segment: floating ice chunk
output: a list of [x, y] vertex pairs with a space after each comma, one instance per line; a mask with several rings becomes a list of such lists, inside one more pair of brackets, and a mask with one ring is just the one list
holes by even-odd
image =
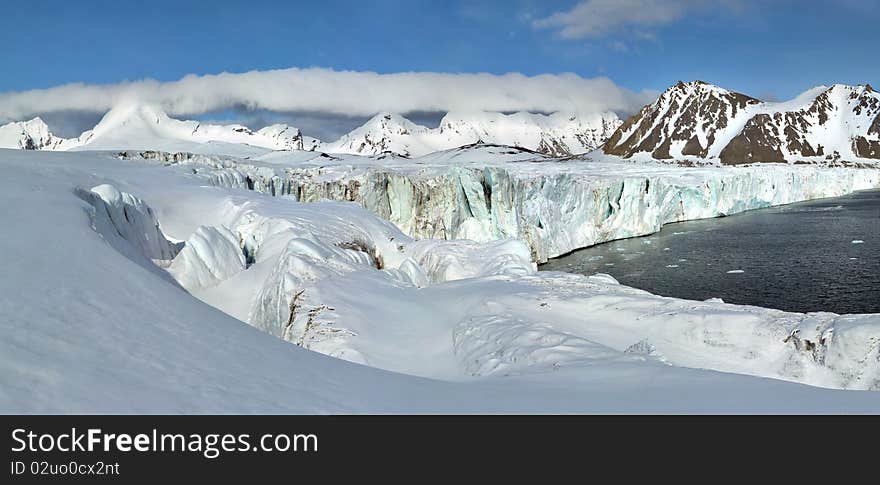
[[668, 268], [676, 268], [680, 267], [676, 264], [670, 264], [665, 266]]
[[739, 274], [744, 273], [744, 270], [742, 270], [736, 269], [738, 270], [732, 270], [726, 272], [729, 274]]
[[865, 242], [862, 240], [852, 240], [851, 243], [854, 244], [862, 244]]
[[670, 249], [669, 247], [665, 247], [664, 249], [663, 247], [663, 251], [669, 251]]

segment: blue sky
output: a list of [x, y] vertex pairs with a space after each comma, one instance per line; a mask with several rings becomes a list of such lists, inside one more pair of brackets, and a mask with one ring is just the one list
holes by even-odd
[[771, 1], [729, 0], [712, 2], [701, 0], [527, 0], [481, 1], [397, 0], [290, 2], [256, 0], [207, 2], [152, 0], [148, 2], [104, 1], [42, 1], [39, 8], [5, 8], [0, 20], [0, 94], [78, 82], [90, 84], [149, 78], [170, 82], [186, 75], [316, 66], [334, 69], [392, 73], [404, 71], [518, 73], [529, 75], [570, 72], [586, 78], [605, 76], [619, 86], [633, 91], [664, 89], [677, 80], [701, 79], [762, 98], [789, 98], [816, 84], [880, 82], [877, 48], [880, 44], [880, 8], [875, 1]]

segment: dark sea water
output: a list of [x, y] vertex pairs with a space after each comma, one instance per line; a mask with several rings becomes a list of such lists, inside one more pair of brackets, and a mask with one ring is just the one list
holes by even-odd
[[726, 217], [665, 225], [659, 233], [644, 237], [615, 241], [580, 250], [542, 265], [540, 269], [589, 274], [600, 272], [610, 274], [623, 284], [666, 296], [700, 300], [717, 297], [729, 303], [746, 304], [801, 312], [828, 311], [839, 313], [880, 313], [880, 190], [869, 190], [838, 198], [830, 198], [752, 211]]

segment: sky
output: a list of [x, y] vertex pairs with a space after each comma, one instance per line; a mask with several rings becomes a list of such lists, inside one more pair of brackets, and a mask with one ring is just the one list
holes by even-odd
[[[880, 63], [876, 62], [880, 33], [880, 7], [875, 0], [534, 0], [472, 1], [468, 0], [274, 1], [49, 1], [40, 2], [40, 9], [5, 8], [0, 20], [0, 122], [39, 112], [75, 125], [78, 112], [105, 112], [107, 105], [133, 93], [154, 98], [172, 113], [265, 120], [264, 111], [289, 116], [308, 114], [312, 119], [339, 118], [361, 119], [376, 110], [429, 112], [463, 108], [540, 111], [609, 109], [627, 114], [676, 81], [699, 79], [764, 99], [788, 99], [813, 86], [838, 82], [847, 84], [880, 83]], [[246, 77], [216, 77], [221, 73], [251, 73]]]

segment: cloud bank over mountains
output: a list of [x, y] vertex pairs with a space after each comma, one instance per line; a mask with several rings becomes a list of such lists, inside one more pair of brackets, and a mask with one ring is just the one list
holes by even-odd
[[163, 82], [149, 79], [108, 84], [73, 83], [45, 89], [0, 93], [0, 122], [21, 120], [36, 114], [63, 111], [105, 112], [119, 102], [135, 100], [157, 105], [172, 115], [191, 115], [230, 109], [265, 110], [283, 112], [308, 112], [352, 116], [367, 116], [386, 111], [399, 113], [465, 111], [521, 111], [590, 113], [601, 111], [632, 113], [657, 95], [652, 91], [635, 92], [621, 87], [606, 77], [586, 78], [570, 73], [529, 76], [518, 73], [501, 74], [475, 73], [406, 72], [386, 74], [361, 71], [340, 71], [322, 68], [287, 69], [204, 75], [189, 75], [177, 81]]

